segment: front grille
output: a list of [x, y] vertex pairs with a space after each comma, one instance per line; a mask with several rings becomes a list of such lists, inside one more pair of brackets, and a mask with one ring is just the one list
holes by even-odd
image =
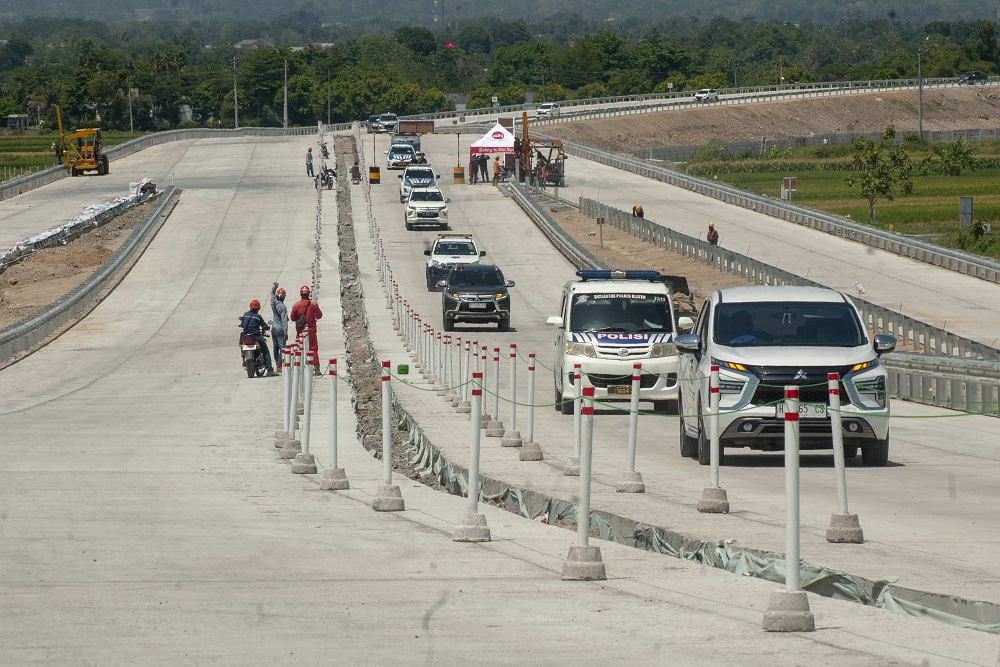
[[[595, 345], [595, 349], [598, 357], [603, 358], [625, 359], [640, 358], [648, 358], [652, 346], [646, 345], [632, 345], [628, 346], [618, 345]], [[627, 354], [624, 355], [620, 354], [620, 350], [626, 350]]]
[[[587, 375], [590, 382], [595, 388], [605, 388], [610, 385], [631, 385], [631, 374], [624, 375], [608, 374], [596, 374], [592, 373]], [[659, 376], [648, 374], [642, 374], [640, 377], [640, 389], [647, 389], [655, 386]]]

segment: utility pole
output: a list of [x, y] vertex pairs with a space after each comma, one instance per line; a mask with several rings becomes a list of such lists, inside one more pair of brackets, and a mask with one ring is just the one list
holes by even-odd
[[132, 104], [132, 92], [131, 77], [128, 77], [127, 81], [128, 89], [129, 117], [130, 115], [130, 133], [134, 133], [133, 109]]
[[922, 91], [923, 87], [922, 72], [922, 56], [923, 52], [922, 49], [918, 49], [917, 53], [918, 61], [918, 133], [921, 139], [924, 137], [922, 127]]
[[284, 96], [283, 119], [283, 128], [288, 129], [288, 64], [287, 59], [284, 62]]
[[330, 70], [328, 69], [328, 89], [327, 112], [327, 125], [331, 125], [331, 89], [330, 74]]
[[542, 77], [542, 103], [546, 102], [546, 96], [545, 98], [546, 88], [546, 78], [547, 68], [543, 67], [540, 68]]
[[783, 79], [784, 81], [783, 72], [783, 63], [782, 56], [779, 56], [779, 87], [783, 85]]
[[234, 129], [239, 129], [238, 118], [238, 101], [237, 78], [237, 69], [239, 62], [235, 54], [232, 62], [233, 68], [234, 92]]

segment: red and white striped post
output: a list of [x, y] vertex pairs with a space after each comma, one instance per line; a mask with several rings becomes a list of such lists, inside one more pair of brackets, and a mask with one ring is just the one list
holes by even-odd
[[485, 515], [478, 512], [478, 501], [480, 493], [480, 480], [479, 476], [481, 435], [480, 412], [479, 405], [482, 401], [482, 372], [474, 372], [472, 382], [472, 404], [470, 438], [470, 457], [467, 494], [468, 500], [467, 510], [462, 516], [459, 523], [454, 527], [453, 540], [461, 542], [482, 542], [491, 540], [490, 531], [486, 523]]
[[799, 387], [788, 384], [785, 388], [784, 415], [784, 441], [785, 457], [786, 531], [785, 588], [772, 592], [767, 610], [764, 615], [763, 626], [764, 631], [795, 632], [815, 631], [815, 623], [805, 592], [800, 590], [799, 514]]
[[499, 347], [494, 347], [492, 358], [493, 383], [492, 398], [492, 417], [487, 425], [485, 425], [487, 437], [502, 437], [505, 431], [503, 423], [500, 418], [499, 412], [500, 386]]
[[383, 467], [383, 484], [379, 486], [373, 502], [373, 510], [378, 511], [400, 511], [404, 509], [404, 503], [399, 487], [392, 484], [392, 409], [392, 399], [390, 381], [390, 361], [381, 361], [382, 395], [382, 445]]
[[519, 461], [538, 461], [543, 459], [543, 453], [539, 446], [534, 440], [534, 411], [535, 389], [535, 353], [528, 353], [528, 397], [527, 401], [528, 407], [528, 415], [527, 419], [528, 427], [528, 438], [526, 442], [522, 440], [522, 444], [519, 454]]
[[337, 413], [338, 409], [337, 396], [337, 359], [332, 357], [329, 361], [328, 375], [330, 380], [329, 387], [330, 419], [330, 433], [329, 444], [330, 466], [325, 470], [324, 477], [319, 487], [323, 490], [345, 490], [351, 488], [344, 469], [338, 466], [338, 453], [337, 432], [338, 426]]
[[523, 445], [517, 426], [517, 387], [516, 383], [517, 349], [515, 343], [511, 343], [508, 356], [510, 372], [509, 377], [510, 415], [510, 421], [508, 426], [505, 430], [501, 442], [501, 447], [520, 447]]
[[[483, 376], [483, 387], [486, 384], [488, 375], [487, 368], [487, 360], [488, 346], [484, 344], [480, 348], [480, 366]], [[482, 415], [482, 428], [485, 428], [487, 424], [491, 421], [491, 415], [485, 412], [487, 408], [485, 400], [481, 401]]]
[[[295, 455], [290, 471], [295, 474], [315, 474], [317, 470], [315, 459], [309, 450], [311, 427], [311, 410], [313, 383], [311, 378], [305, 381], [304, 394], [304, 409], [302, 426], [300, 438], [301, 446], [301, 451]], [[313, 353], [310, 349], [307, 353], [307, 366], [311, 367], [317, 362]]]
[[574, 445], [573, 456], [568, 458], [564, 468], [564, 476], [575, 476], [580, 474], [580, 459], [582, 432], [582, 389], [581, 364], [578, 363], [574, 365], [573, 381], [574, 395], [573, 403], [574, 417]]
[[563, 565], [562, 579], [578, 581], [606, 580], [606, 570], [601, 558], [599, 546], [589, 546], [589, 537], [591, 522], [591, 487], [594, 387], [588, 386], [583, 389], [581, 413], [587, 423], [586, 436], [581, 445], [580, 468], [580, 484], [579, 501], [577, 507], [577, 537], [576, 544], [572, 545], [567, 559]]
[[838, 509], [831, 517], [831, 522], [826, 532], [827, 541], [833, 543], [855, 543], [859, 544], [864, 542], [863, 532], [857, 514], [849, 513], [846, 480], [846, 467], [839, 386], [839, 377], [837, 373], [828, 373], [828, 409], [830, 421], [835, 469]]
[[644, 493], [645, 489], [641, 474], [635, 470], [635, 465], [639, 408], [639, 396], [641, 384], [641, 363], [634, 363], [631, 381], [631, 387], [627, 460], [627, 468], [616, 489], [620, 493]]
[[726, 490], [720, 487], [719, 481], [721, 457], [721, 448], [719, 428], [720, 388], [720, 370], [718, 365], [711, 365], [710, 370], [709, 387], [710, 391], [709, 424], [709, 440], [710, 486], [705, 488], [697, 507], [698, 511], [705, 513], [728, 513], [730, 509]]

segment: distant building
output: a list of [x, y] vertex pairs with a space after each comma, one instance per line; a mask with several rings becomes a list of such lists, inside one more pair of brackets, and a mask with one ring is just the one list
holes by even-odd
[[31, 117], [27, 114], [11, 114], [7, 116], [7, 128], [15, 130], [25, 130], [31, 128]]
[[262, 48], [273, 48], [273, 43], [266, 39], [245, 39], [247, 40], [242, 40], [234, 45], [236, 51], [244, 51]]

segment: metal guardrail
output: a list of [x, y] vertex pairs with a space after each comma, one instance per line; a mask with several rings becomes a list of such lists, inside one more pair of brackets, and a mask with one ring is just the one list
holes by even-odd
[[544, 209], [538, 202], [534, 201], [528, 188], [518, 183], [510, 183], [506, 186], [515, 201], [556, 248], [578, 269], [608, 269], [608, 266], [585, 249], [570, 236], [564, 232], [560, 226]]
[[175, 192], [175, 186], [170, 186], [159, 194], [160, 202], [132, 232], [121, 246], [93, 273], [72, 291], [30, 316], [0, 331], [0, 363], [4, 363], [16, 355], [30, 349], [87, 309], [100, 292], [108, 287], [125, 264], [143, 244]]

